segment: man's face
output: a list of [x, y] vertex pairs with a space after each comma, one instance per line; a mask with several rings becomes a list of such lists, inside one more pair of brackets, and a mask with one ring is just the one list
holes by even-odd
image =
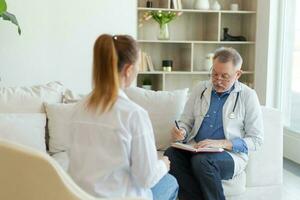
[[226, 91], [231, 88], [234, 83], [240, 76], [242, 72], [239, 70], [235, 69], [234, 65], [233, 65], [232, 61], [225, 63], [219, 62], [216, 58], [213, 62], [212, 72], [211, 76], [213, 85], [216, 92], [221, 93]]

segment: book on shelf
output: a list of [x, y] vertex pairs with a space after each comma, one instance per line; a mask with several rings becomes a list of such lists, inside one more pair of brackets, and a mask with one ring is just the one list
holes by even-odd
[[182, 1], [180, 0], [169, 0], [168, 6], [169, 4], [168, 8], [175, 9], [182, 9]]
[[146, 53], [142, 51], [140, 51], [140, 59], [139, 70], [140, 72], [144, 72], [147, 71], [147, 66]]
[[154, 68], [153, 63], [151, 57], [151, 56], [146, 54], [147, 65], [150, 72], [151, 71], [155, 71]]
[[178, 9], [178, 4], [177, 0], [171, 0], [171, 8], [176, 9]]
[[171, 147], [177, 148], [179, 149], [188, 151], [196, 153], [207, 152], [222, 152], [225, 150], [222, 148], [216, 148], [212, 147], [202, 148], [194, 148], [194, 145], [190, 144], [185, 144], [178, 142], [172, 143]]
[[168, 4], [167, 8], [169, 9], [173, 8], [171, 6], [171, 1], [173, 0], [167, 0]]
[[140, 58], [141, 58], [139, 66], [139, 72], [154, 71], [155, 71], [154, 68], [151, 56], [146, 53], [142, 51], [140, 51]]

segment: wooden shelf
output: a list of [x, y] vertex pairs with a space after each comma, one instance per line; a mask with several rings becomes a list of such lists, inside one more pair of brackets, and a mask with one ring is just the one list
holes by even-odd
[[176, 9], [158, 8], [152, 8], [140, 7], [139, 6], [138, 11], [166, 11], [175, 12], [192, 13], [222, 13], [239, 14], [256, 14], [256, 11], [251, 11], [241, 10], [237, 11], [227, 10], [205, 10], [187, 9]]
[[[253, 87], [255, 70], [256, 27], [257, 9], [257, 0], [236, 0], [241, 10], [235, 11], [230, 10], [230, 1], [223, 0], [218, 2], [221, 4], [222, 10], [200, 10], [194, 9], [194, 1], [188, 0], [182, 0], [182, 7], [185, 9], [168, 9], [167, 1], [153, 0], [153, 8], [145, 8], [146, 0], [137, 0], [137, 12], [138, 18], [136, 22], [144, 24], [137, 28], [137, 40], [142, 51], [146, 53], [151, 59], [155, 71], [142, 71], [138, 73], [138, 78], [137, 85], [140, 87], [144, 79], [150, 79], [153, 84], [153, 90], [173, 90], [187, 87], [191, 89], [200, 81], [207, 80], [210, 72], [206, 70], [211, 64], [206, 58], [218, 48], [223, 47], [231, 47], [236, 49], [241, 55], [243, 59], [243, 74], [239, 80]], [[157, 22], [152, 19], [141, 22], [139, 19], [142, 19], [145, 12], [152, 11], [161, 11], [180, 12], [184, 13], [169, 23], [170, 40], [158, 40], [159, 27]], [[222, 41], [223, 37], [223, 28], [229, 28], [229, 34], [235, 36], [242, 36], [246, 37], [247, 41]], [[173, 60], [173, 65], [172, 72], [168, 72], [162, 71], [162, 60]]]
[[[187, 75], [189, 74], [198, 75], [196, 74], [201, 75], [207, 75], [211, 73], [208, 71], [192, 71], [194, 72], [188, 71], [174, 71], [170, 72], [160, 71], [147, 71], [145, 72], [140, 72], [137, 74], [172, 74], [176, 75], [181, 74], [187, 74]], [[243, 74], [254, 74], [254, 71], [243, 71]]]
[[255, 42], [253, 41], [188, 41], [172, 40], [138, 40], [139, 43], [175, 43], [192, 44], [255, 44]]

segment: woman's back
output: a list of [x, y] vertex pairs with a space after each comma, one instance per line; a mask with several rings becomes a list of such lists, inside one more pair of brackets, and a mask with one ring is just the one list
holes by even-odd
[[69, 173], [80, 186], [92, 195], [106, 197], [137, 196], [152, 197], [150, 188], [158, 181], [155, 181], [168, 171], [166, 167], [160, 167], [157, 171], [155, 166], [160, 165], [165, 166], [162, 162], [157, 159], [152, 128], [147, 114], [141, 107], [130, 101], [121, 89], [116, 102], [110, 111], [97, 116], [95, 113], [87, 111], [86, 106], [86, 99], [79, 103], [76, 107], [71, 122], [71, 145], [69, 153], [70, 159], [70, 166]]
[[[71, 120], [71, 139], [69, 151], [69, 172], [75, 182], [92, 195], [103, 197], [142, 197], [166, 200], [169, 199], [176, 199], [178, 187], [176, 180], [167, 174], [170, 164], [168, 158], [164, 157], [159, 160], [157, 156], [152, 127], [149, 117], [146, 111], [134, 103], [130, 101], [126, 95], [122, 90], [130, 85], [137, 76], [138, 68], [138, 49], [136, 41], [131, 37], [127, 35], [112, 36], [107, 34], [104, 34], [98, 37], [94, 45], [93, 58], [93, 69], [92, 78], [93, 88], [89, 96], [77, 104]], [[162, 186], [167, 187], [170, 192], [167, 192]]]

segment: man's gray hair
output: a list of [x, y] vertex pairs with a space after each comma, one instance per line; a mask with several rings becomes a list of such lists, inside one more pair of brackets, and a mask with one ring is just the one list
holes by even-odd
[[239, 53], [233, 48], [229, 47], [221, 47], [216, 50], [214, 54], [213, 60], [218, 59], [218, 61], [222, 63], [226, 63], [231, 61], [235, 67], [236, 69], [240, 70], [243, 62], [243, 60]]

